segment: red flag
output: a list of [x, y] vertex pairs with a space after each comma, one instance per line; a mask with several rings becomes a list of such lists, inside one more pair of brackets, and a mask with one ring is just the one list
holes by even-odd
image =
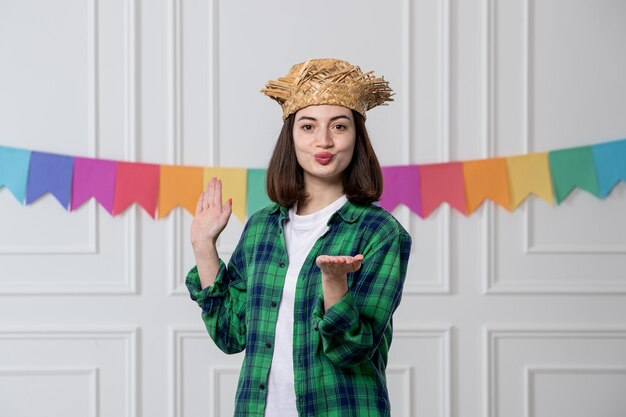
[[155, 164], [118, 162], [113, 213], [113, 215], [117, 215], [127, 209], [132, 203], [137, 202], [155, 219], [159, 184], [159, 178], [160, 166]]
[[463, 170], [462, 162], [451, 162], [449, 163], [441, 163], [420, 165], [423, 218], [425, 218], [443, 202], [446, 202], [461, 213], [467, 214], [467, 210], [465, 198]]

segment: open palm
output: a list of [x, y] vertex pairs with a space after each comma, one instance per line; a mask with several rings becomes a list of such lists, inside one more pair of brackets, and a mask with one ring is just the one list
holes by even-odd
[[199, 197], [196, 207], [196, 211], [191, 226], [191, 241], [194, 246], [208, 243], [215, 242], [220, 234], [226, 226], [232, 212], [232, 202], [229, 198], [229, 204], [222, 205], [222, 181], [213, 177], [208, 184], [205, 190]]

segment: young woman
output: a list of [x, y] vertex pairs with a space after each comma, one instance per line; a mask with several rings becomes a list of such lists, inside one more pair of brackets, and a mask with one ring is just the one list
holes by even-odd
[[235, 401], [235, 416], [390, 416], [390, 409], [385, 372], [392, 335], [392, 314], [399, 305], [412, 240], [401, 225], [386, 211], [372, 204], [382, 194], [382, 174], [365, 127], [365, 111], [392, 99], [388, 83], [344, 61], [320, 58], [295, 65], [286, 76], [268, 83], [262, 92], [279, 102], [283, 110], [284, 123], [268, 169], [266, 185], [269, 197], [275, 203], [251, 215], [227, 267], [218, 257], [214, 244], [230, 218], [232, 202], [222, 205], [221, 181], [213, 178], [199, 198], [191, 229], [191, 239], [197, 265], [189, 272], [186, 281], [191, 297], [201, 307], [203, 320], [210, 335], [220, 349], [227, 353], [245, 352]]

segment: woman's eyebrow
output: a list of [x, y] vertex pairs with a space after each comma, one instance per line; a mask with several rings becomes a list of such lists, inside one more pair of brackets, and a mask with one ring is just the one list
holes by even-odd
[[[344, 118], [350, 120], [350, 119], [348, 116], [344, 115], [338, 115], [331, 118], [330, 117], [330, 121], [333, 121]], [[317, 119], [313, 117], [309, 116], [302, 116], [297, 120], [299, 121], [304, 120], [308, 120], [317, 121]]]

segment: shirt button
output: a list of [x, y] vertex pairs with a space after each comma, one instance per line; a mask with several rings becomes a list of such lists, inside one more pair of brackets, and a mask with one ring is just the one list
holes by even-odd
[[271, 343], [267, 342], [266, 345], [267, 348], [271, 348], [272, 344], [271, 346]]
[[280, 268], [284, 268], [285, 267], [285, 263], [283, 262], [282, 261], [279, 265]]
[[271, 307], [276, 307], [277, 305], [278, 304], [274, 301], [271, 302]]
[[263, 390], [265, 389], [265, 384], [260, 384], [259, 387], [262, 391]]

